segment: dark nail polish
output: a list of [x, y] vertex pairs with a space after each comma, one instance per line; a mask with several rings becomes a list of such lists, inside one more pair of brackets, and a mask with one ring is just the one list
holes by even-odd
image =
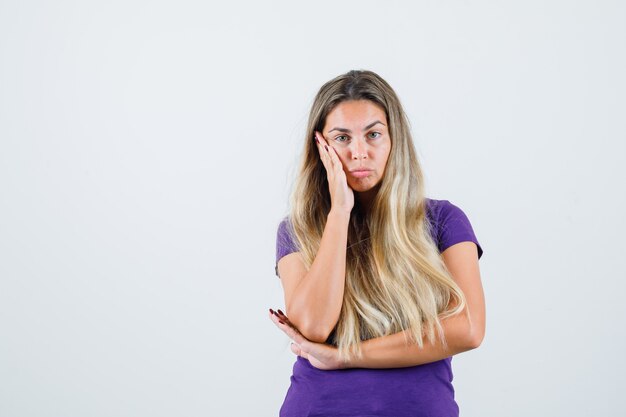
[[328, 151], [328, 147], [329, 146], [325, 145], [324, 144], [326, 151]]
[[274, 314], [274, 312], [270, 307], [269, 312], [272, 314]]
[[279, 323], [284, 324], [285, 324], [283, 321], [279, 320]]
[[277, 312], [274, 311], [272, 312], [275, 316], [280, 317]]
[[277, 312], [282, 315], [286, 315], [279, 309], [278, 308]]

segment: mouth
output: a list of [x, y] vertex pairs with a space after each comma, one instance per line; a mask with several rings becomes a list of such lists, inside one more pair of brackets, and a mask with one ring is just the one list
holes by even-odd
[[372, 171], [373, 170], [365, 169], [358, 169], [354, 170], [351, 170], [350, 173], [353, 176], [357, 178], [364, 178], [370, 175]]

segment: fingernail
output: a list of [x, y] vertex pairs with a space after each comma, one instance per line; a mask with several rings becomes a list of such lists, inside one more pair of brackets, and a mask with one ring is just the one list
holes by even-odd
[[325, 145], [324, 144], [326, 151], [328, 151], [328, 147], [329, 146]]
[[279, 309], [276, 311], [282, 315], [286, 315]]
[[285, 324], [283, 321], [279, 320], [279, 323], [284, 324]]
[[278, 317], [280, 317], [277, 312], [273, 311], [273, 314]]
[[274, 311], [270, 308], [269, 307], [269, 312], [272, 314], [274, 314]]

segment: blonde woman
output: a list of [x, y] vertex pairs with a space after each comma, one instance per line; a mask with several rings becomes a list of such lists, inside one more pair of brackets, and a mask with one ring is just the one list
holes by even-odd
[[278, 226], [276, 272], [284, 289], [285, 311], [269, 309], [270, 319], [292, 339], [291, 349], [297, 356], [290, 385], [279, 416], [459, 416], [452, 383], [451, 356], [480, 346], [485, 333], [485, 305], [478, 264], [482, 251], [467, 217], [461, 209], [449, 201], [425, 198], [422, 171], [415, 151], [406, 116], [395, 92], [381, 77], [370, 71], [351, 71], [325, 83], [316, 95], [309, 117], [302, 160], [290, 200], [290, 212]]

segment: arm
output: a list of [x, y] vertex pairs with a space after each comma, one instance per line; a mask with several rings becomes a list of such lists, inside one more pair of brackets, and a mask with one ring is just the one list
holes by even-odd
[[464, 313], [442, 320], [442, 325], [448, 345], [446, 350], [439, 341], [433, 344], [425, 340], [423, 349], [413, 343], [407, 344], [405, 338], [406, 331], [372, 339], [363, 342], [363, 358], [353, 358], [346, 367], [375, 368], [389, 368], [415, 366], [440, 360], [456, 354], [476, 348], [480, 345], [484, 337], [485, 329], [485, 305], [479, 270], [476, 244], [469, 242], [461, 242], [447, 248], [442, 254], [447, 268], [465, 295], [471, 318], [471, 323]]
[[291, 323], [299, 329], [303, 336], [312, 341], [321, 343], [325, 342], [339, 318], [343, 301], [345, 278], [347, 235], [350, 213], [340, 210], [331, 210], [328, 215], [318, 252], [309, 270], [306, 270], [298, 252], [283, 257], [278, 263], [279, 275], [284, 288], [285, 304]]

